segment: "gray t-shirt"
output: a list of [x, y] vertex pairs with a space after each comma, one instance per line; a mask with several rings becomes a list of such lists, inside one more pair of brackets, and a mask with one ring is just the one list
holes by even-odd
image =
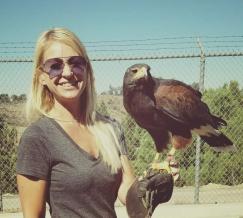
[[[61, 127], [56, 121], [50, 118], [43, 117], [29, 126], [24, 132], [21, 138], [18, 150], [17, 167], [17, 173], [22, 175], [31, 176], [48, 181], [48, 202], [50, 206], [50, 210], [52, 218], [78, 218], [82, 217], [89, 218], [112, 218], [116, 217], [114, 205], [122, 178], [122, 173], [121, 169], [117, 174], [111, 174], [109, 167], [102, 161], [101, 157], [96, 159], [77, 145]], [[123, 132], [118, 137], [121, 143], [121, 148], [118, 152], [122, 154], [126, 154], [126, 149]], [[120, 126], [113, 120], [107, 118], [107, 121], [112, 123], [116, 132], [120, 131]]]

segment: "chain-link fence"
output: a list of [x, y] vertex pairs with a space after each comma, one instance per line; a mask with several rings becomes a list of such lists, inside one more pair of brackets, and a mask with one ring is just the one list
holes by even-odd
[[[203, 92], [203, 100], [207, 103], [214, 114], [220, 116], [227, 121], [228, 126], [222, 130], [234, 143], [237, 148], [237, 152], [216, 153], [205, 144], [200, 141], [195, 137], [193, 144], [183, 151], [178, 151], [176, 157], [180, 165], [180, 178], [176, 183], [176, 187], [171, 202], [180, 204], [193, 203], [239, 202], [243, 200], [243, 100], [243, 52], [210, 52], [206, 54], [202, 51], [198, 54], [191, 54], [161, 55], [121, 58], [93, 58], [92, 62], [95, 74], [98, 97], [98, 110], [115, 118], [121, 123], [125, 132], [130, 158], [137, 175], [141, 174], [152, 160], [155, 153], [153, 142], [148, 134], [136, 125], [123, 108], [121, 87], [126, 68], [135, 63], [142, 62], [151, 65], [151, 74], [156, 77], [177, 79], [200, 88]], [[11, 211], [19, 209], [15, 176], [16, 149], [20, 137], [27, 124], [24, 117], [24, 106], [31, 80], [32, 70], [32, 58], [0, 57], [0, 74], [1, 78], [0, 85], [0, 171], [0, 211]]]

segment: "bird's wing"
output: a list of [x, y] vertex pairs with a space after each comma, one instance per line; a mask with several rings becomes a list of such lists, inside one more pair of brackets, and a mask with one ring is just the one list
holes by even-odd
[[124, 96], [123, 101], [124, 106], [126, 110], [137, 123], [140, 127], [147, 129], [155, 128], [159, 127], [163, 127], [163, 122], [162, 124], [160, 123], [158, 118], [159, 114], [155, 106], [155, 102], [154, 100], [149, 97], [151, 96], [146, 95], [142, 92], [136, 92], [129, 96]]
[[156, 108], [160, 111], [177, 121], [184, 124], [189, 125], [196, 120], [206, 120], [210, 119], [209, 110], [206, 104], [201, 101], [201, 93], [197, 91], [183, 83], [175, 80], [169, 80], [158, 83], [157, 87], [155, 90], [154, 94], [156, 101]]

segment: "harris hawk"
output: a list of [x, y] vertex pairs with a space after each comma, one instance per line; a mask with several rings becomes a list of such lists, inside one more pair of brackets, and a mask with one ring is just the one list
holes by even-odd
[[123, 103], [126, 110], [139, 126], [147, 130], [154, 141], [157, 152], [155, 160], [158, 160], [160, 152], [167, 148], [168, 144], [171, 143], [172, 147], [168, 155], [173, 157], [176, 150], [184, 148], [192, 142], [192, 133], [195, 133], [201, 137], [201, 139], [211, 146], [215, 151], [233, 150], [234, 146], [231, 140], [218, 129], [222, 126], [226, 126], [227, 124], [223, 119], [210, 113], [209, 107], [201, 100], [202, 94], [198, 91], [190, 86], [178, 80], [166, 79], [160, 79], [153, 77], [150, 73], [150, 67], [146, 64], [135, 64], [128, 68], [125, 73], [123, 83]]

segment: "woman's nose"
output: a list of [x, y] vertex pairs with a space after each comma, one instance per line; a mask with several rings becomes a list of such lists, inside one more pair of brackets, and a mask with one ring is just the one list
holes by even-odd
[[63, 77], [69, 77], [73, 75], [71, 68], [69, 65], [65, 63], [64, 66], [62, 74]]

